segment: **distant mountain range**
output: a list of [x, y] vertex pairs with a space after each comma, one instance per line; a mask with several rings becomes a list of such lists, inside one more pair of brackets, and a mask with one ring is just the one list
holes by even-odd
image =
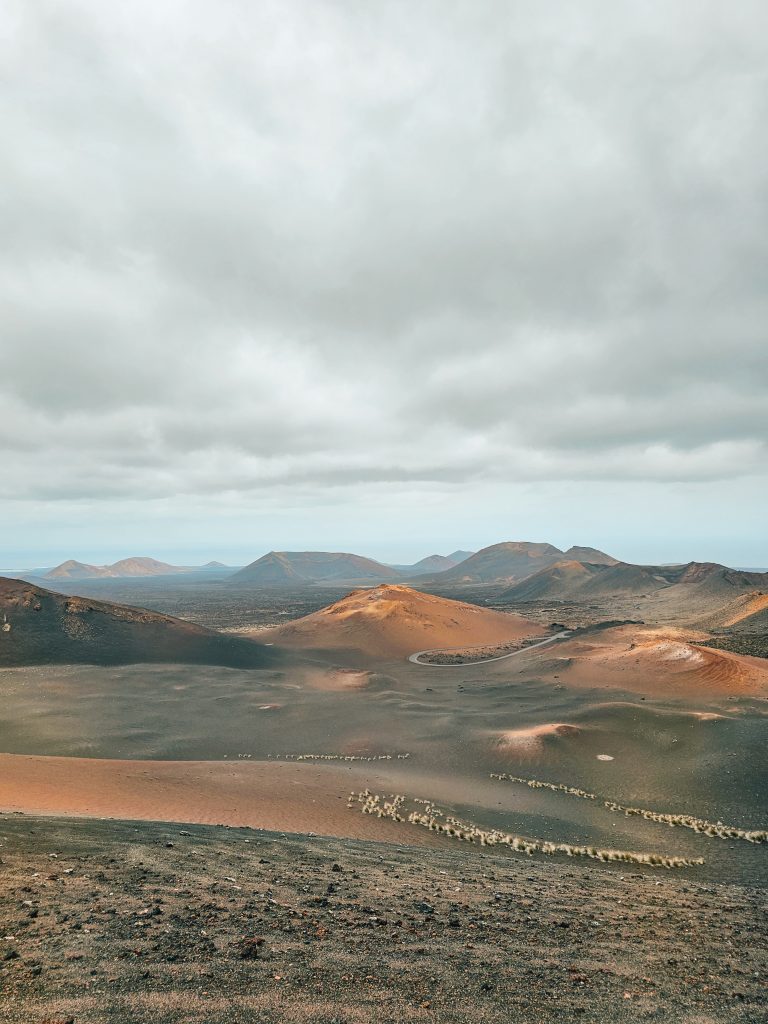
[[[230, 575], [232, 582], [274, 586], [290, 586], [316, 583], [413, 580], [425, 585], [446, 585], [470, 583], [511, 583], [525, 578], [561, 559], [580, 559], [603, 564], [614, 564], [616, 559], [593, 548], [572, 546], [566, 553], [547, 543], [507, 542], [487, 547], [477, 552], [458, 550], [448, 555], [432, 554], [413, 564], [392, 565], [350, 552], [293, 551], [271, 551]], [[221, 571], [228, 568], [218, 561], [198, 567], [178, 566], [147, 557], [130, 557], [108, 565], [93, 565], [74, 560], [68, 560], [40, 575], [43, 580], [68, 581], [152, 577], [202, 571]]]
[[413, 565], [388, 565], [366, 557], [346, 552], [308, 552], [272, 551], [235, 573], [231, 578], [236, 581], [272, 585], [286, 585], [319, 582], [332, 582], [385, 581], [438, 573], [456, 566], [463, 560], [472, 556], [471, 552], [457, 551], [447, 556], [437, 554], [428, 556]]
[[74, 560], [65, 561], [48, 572], [43, 578], [48, 579], [86, 579], [149, 576], [170, 574], [185, 571], [181, 568], [147, 557], [131, 557], [116, 562], [111, 565], [101, 566], [92, 565]]
[[53, 568], [22, 573], [14, 572], [12, 577], [33, 577], [48, 580], [80, 580], [136, 578], [228, 569], [222, 562], [211, 561], [202, 566], [177, 566], [144, 556], [135, 556], [120, 560], [110, 565], [94, 565], [70, 559]]
[[432, 574], [419, 582], [438, 585], [450, 584], [501, 583], [524, 579], [561, 560], [588, 559], [593, 563], [612, 565], [617, 563], [616, 559], [594, 548], [574, 547], [565, 552], [549, 543], [519, 542], [503, 542], [482, 549], [456, 566], [437, 574]]
[[285, 585], [318, 582], [359, 582], [367, 580], [382, 582], [398, 579], [415, 579], [421, 584], [502, 583], [522, 579], [563, 558], [588, 557], [595, 562], [614, 564], [617, 560], [593, 548], [575, 547], [565, 552], [549, 544], [524, 542], [506, 542], [488, 547], [474, 553], [459, 550], [450, 555], [431, 555], [412, 565], [389, 565], [351, 553], [311, 552], [269, 552], [232, 576], [232, 581], [258, 583], [264, 585]]
[[69, 560], [52, 569], [29, 573], [13, 572], [12, 577], [37, 578], [64, 585], [81, 580], [135, 579], [193, 573], [216, 573], [217, 579], [263, 586], [301, 586], [317, 584], [352, 584], [409, 581], [423, 589], [491, 585], [508, 587], [501, 597], [511, 602], [597, 598], [615, 594], [643, 596], [680, 585], [687, 595], [710, 599], [722, 594], [724, 601], [751, 590], [768, 588], [768, 573], [728, 568], [719, 564], [694, 562], [674, 565], [639, 565], [623, 562], [593, 547], [576, 545], [564, 551], [550, 543], [517, 541], [494, 544], [475, 552], [457, 550], [448, 555], [432, 554], [412, 564], [388, 564], [351, 552], [271, 551], [238, 570], [213, 560], [202, 566], [178, 566], [147, 557], [131, 557], [103, 566]]

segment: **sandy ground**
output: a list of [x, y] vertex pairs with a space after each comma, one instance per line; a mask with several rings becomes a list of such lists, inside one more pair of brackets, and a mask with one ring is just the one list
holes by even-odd
[[[133, 761], [21, 756], [0, 754], [0, 808], [12, 812], [221, 824], [362, 839], [399, 840], [401, 831], [394, 822], [351, 812], [346, 806], [349, 793], [363, 784], [357, 772], [350, 768], [299, 763]], [[417, 845], [447, 845], [430, 832], [420, 831], [408, 839]], [[365, 783], [387, 789], [387, 782], [374, 771], [365, 774]]]
[[581, 865], [511, 861], [488, 853], [470, 862], [461, 850], [420, 851], [410, 847], [273, 835], [240, 829], [10, 817], [0, 821], [0, 981], [7, 1024], [294, 1024], [400, 1024], [405, 1021], [441, 1024], [547, 1024], [577, 1020], [599, 1024], [662, 1020], [666, 1024], [753, 1024], [766, 1019], [767, 921], [764, 893], [736, 886], [704, 885], [680, 877]]
[[[574, 686], [558, 678], [561, 664], [545, 648], [492, 664], [443, 669], [397, 661], [360, 661], [343, 669], [330, 663], [256, 671], [187, 665], [55, 666], [0, 670], [0, 796], [0, 808], [109, 817], [241, 824], [292, 831], [420, 843], [430, 838], [346, 810], [349, 790], [366, 788], [434, 800], [466, 820], [533, 838], [707, 859], [699, 877], [766, 884], [766, 849], [709, 840], [661, 825], [620, 817], [553, 793], [493, 784], [489, 773], [502, 772], [585, 789], [626, 805], [723, 821], [744, 828], [763, 829], [768, 822], [768, 748], [765, 742], [765, 700], [691, 685], [700, 669], [656, 640], [639, 685], [659, 667], [665, 680], [684, 679], [685, 687], [654, 695], [611, 688], [609, 669], [591, 686], [587, 674]], [[279, 759], [308, 753], [359, 757], [391, 755], [392, 761], [280, 764]], [[603, 634], [578, 640], [607, 658], [635, 658], [627, 637], [609, 644]], [[557, 655], [571, 640], [551, 645]], [[629, 661], [628, 683], [638, 678]]]
[[[768, 847], [707, 837], [556, 792], [491, 779], [498, 772], [584, 788], [627, 805], [722, 820], [743, 828], [764, 828], [768, 818], [767, 663], [699, 647], [693, 632], [630, 625], [587, 633], [495, 663], [444, 669], [408, 664], [407, 653], [462, 639], [474, 620], [495, 631], [486, 609], [416, 608], [410, 593], [393, 601], [385, 587], [328, 608], [298, 642], [339, 648], [301, 658], [273, 647], [269, 669], [224, 668], [204, 664], [42, 665], [0, 671], [0, 809], [71, 819], [11, 817], [0, 828], [0, 980], [11, 1024], [115, 1022], [320, 1022], [645, 1020], [714, 1024], [764, 1020], [764, 896], [768, 880]], [[611, 866], [469, 846], [410, 824], [364, 815], [346, 805], [349, 792], [365, 788], [433, 800], [465, 821], [544, 840], [705, 859], [705, 865], [677, 870]], [[359, 760], [295, 761], [308, 753]], [[515, 617], [499, 615], [506, 630]]]
[[695, 642], [708, 640], [708, 634], [689, 629], [625, 625], [567, 639], [550, 646], [522, 653], [515, 663], [540, 678], [548, 678], [568, 687], [598, 687], [615, 690], [623, 688], [647, 695], [700, 699], [713, 695], [768, 697], [768, 661], [700, 646]]
[[[443, 813], [485, 828], [495, 828], [531, 839], [698, 860], [703, 864], [674, 869], [696, 880], [728, 880], [768, 888], [768, 847], [760, 844], [730, 842], [607, 810], [600, 801], [586, 803], [563, 794], [514, 784], [485, 775], [443, 774], [422, 764], [400, 762], [340, 764], [333, 762], [291, 762], [131, 761], [14, 755], [0, 755], [0, 807], [5, 812], [227, 825], [359, 840], [399, 842], [418, 847], [450, 848], [460, 841], [411, 823], [362, 813], [360, 801], [348, 797], [369, 789], [386, 800], [396, 793], [408, 798], [404, 818], [424, 800], [434, 801]], [[502, 739], [502, 750], [514, 772], [514, 748], [568, 733], [572, 727], [561, 726], [508, 734]], [[764, 819], [739, 809], [722, 820], [740, 827], [764, 827]], [[595, 761], [605, 776], [601, 796], [615, 799], [623, 794], [604, 784], [613, 775], [613, 762]], [[692, 802], [678, 797], [669, 804], [652, 804], [650, 809], [672, 813], [690, 809]], [[484, 847], [474, 844], [468, 856], [480, 856]], [[554, 860], [567, 862], [566, 854], [556, 854]], [[506, 850], [513, 859], [522, 855]]]

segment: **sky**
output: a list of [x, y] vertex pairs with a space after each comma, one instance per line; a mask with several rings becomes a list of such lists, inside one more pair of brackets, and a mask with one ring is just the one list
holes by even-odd
[[743, 566], [768, 566], [768, 181], [764, 154], [768, 108], [768, 8], [762, 0], [624, 0], [419, 0], [355, 3], [328, 0], [186, 1], [6, 0], [0, 23], [0, 567], [46, 566], [70, 557], [101, 563], [138, 553], [189, 564], [216, 559], [240, 565], [271, 549], [351, 550], [394, 562], [512, 539], [595, 545], [632, 562], [712, 560]]

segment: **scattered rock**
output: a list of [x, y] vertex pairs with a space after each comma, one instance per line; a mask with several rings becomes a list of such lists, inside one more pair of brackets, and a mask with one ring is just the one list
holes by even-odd
[[265, 939], [262, 937], [244, 937], [239, 940], [238, 944], [239, 954], [242, 959], [257, 959], [263, 956], [266, 951], [265, 946]]

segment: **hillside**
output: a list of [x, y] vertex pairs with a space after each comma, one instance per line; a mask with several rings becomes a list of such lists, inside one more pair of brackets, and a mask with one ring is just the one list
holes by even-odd
[[666, 576], [670, 583], [696, 588], [697, 593], [710, 595], [729, 594], [757, 589], [768, 589], [768, 573], [752, 572], [730, 568], [717, 563], [707, 563], [691, 562], [670, 572], [666, 567], [657, 567], [656, 571]]
[[130, 557], [117, 561], [111, 565], [97, 566], [72, 560], [65, 561], [44, 575], [43, 579], [83, 579], [137, 577], [172, 574], [185, 571], [183, 569], [148, 557]]
[[739, 597], [720, 608], [716, 611], [702, 618], [696, 625], [709, 630], [728, 630], [736, 632], [753, 632], [768, 633], [768, 594], [757, 591]]
[[585, 584], [599, 574], [603, 567], [596, 565], [589, 565], [577, 560], [568, 560], [564, 559], [546, 567], [512, 586], [500, 596], [500, 601], [526, 601], [546, 599], [563, 599], [577, 593]]
[[563, 560], [545, 568], [511, 587], [500, 596], [500, 600], [512, 603], [539, 600], [575, 600], [614, 595], [643, 595], [653, 592], [669, 585], [664, 579], [656, 575], [652, 569], [625, 563], [592, 564], [574, 560]]
[[742, 595], [761, 589], [768, 590], [768, 575], [731, 569], [715, 563], [691, 563], [673, 566], [644, 566], [620, 562], [594, 564], [578, 560], [562, 560], [546, 566], [527, 578], [513, 584], [499, 599], [511, 603], [546, 600], [559, 601], [578, 601], [612, 597], [648, 597], [648, 604], [643, 613], [661, 620], [667, 617], [677, 620], [684, 618], [694, 621], [719, 609]]
[[468, 604], [422, 593], [403, 585], [383, 585], [370, 589], [356, 590], [339, 601], [319, 611], [285, 625], [259, 633], [259, 639], [291, 647], [326, 649], [356, 649], [375, 656], [399, 657], [430, 648], [447, 648], [500, 643], [543, 634], [543, 628], [519, 616], [492, 611]]
[[56, 594], [23, 581], [0, 578], [0, 666], [9, 667], [42, 664], [87, 664], [110, 665], [150, 662], [206, 664], [234, 667], [266, 667], [279, 661], [276, 654], [248, 640], [220, 634], [197, 625], [156, 613], [115, 604]]
[[610, 688], [663, 696], [667, 699], [695, 695], [700, 699], [708, 695], [721, 694], [765, 697], [768, 693], [768, 661], [701, 646], [707, 639], [706, 634], [667, 626], [657, 628], [633, 624], [601, 629], [586, 630], [558, 644], [555, 658], [547, 647], [531, 651], [529, 670], [538, 678], [549, 678], [566, 687]]
[[400, 574], [397, 570], [368, 558], [350, 553], [324, 552], [279, 552], [271, 551], [234, 574], [231, 579], [237, 582], [248, 582], [266, 585], [285, 585], [326, 581], [385, 580], [398, 578]]
[[665, 577], [669, 585], [655, 595], [649, 609], [658, 620], [680, 618], [683, 614], [686, 620], [693, 622], [716, 612], [736, 599], [757, 591], [768, 592], [768, 573], [754, 573], [733, 569], [714, 563], [700, 563], [692, 562], [683, 566], [671, 567], [655, 567], [653, 571]]
[[653, 876], [639, 872], [507, 855], [496, 846], [479, 853], [471, 844], [434, 840], [429, 852], [409, 844], [391, 822], [357, 814], [361, 827], [391, 827], [387, 842], [308, 837], [303, 820], [270, 832], [200, 825], [65, 818], [9, 816], [4, 825], [3, 870], [0, 880], [0, 927], [4, 935], [4, 1021], [8, 1024], [97, 1024], [277, 1024], [363, 1024], [566, 1024], [629, 1024], [651, 1020], [692, 1024], [754, 1024], [763, 1019], [765, 958], [768, 935], [763, 889], [700, 878], [691, 871]]

